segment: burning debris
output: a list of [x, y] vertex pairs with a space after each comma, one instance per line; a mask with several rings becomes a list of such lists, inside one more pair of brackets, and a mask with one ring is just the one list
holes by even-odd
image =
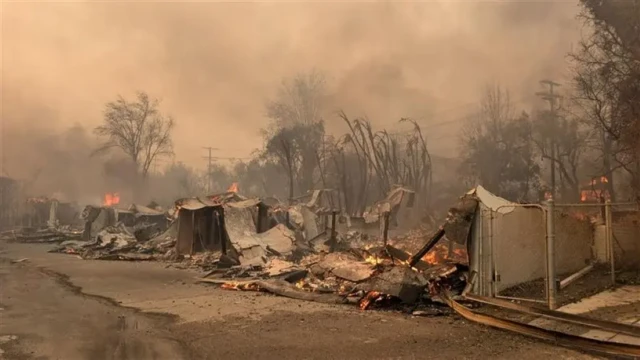
[[110, 207], [118, 205], [120, 202], [120, 197], [118, 193], [114, 192], [115, 193], [105, 193], [104, 195], [103, 204], [101, 205], [105, 206]]
[[[370, 244], [362, 246], [361, 237], [352, 232], [340, 240], [336, 252], [314, 251], [297, 260], [290, 255], [269, 257], [263, 265], [236, 265], [224, 270], [215, 268], [201, 281], [220, 285], [224, 289], [259, 291], [267, 291], [278, 295], [318, 302], [357, 304], [363, 310], [374, 307], [409, 306], [414, 310], [417, 304], [429, 305], [442, 304], [440, 297], [442, 290], [459, 296], [466, 287], [469, 270], [467, 254], [464, 247], [477, 202], [464, 201], [457, 207], [452, 209], [445, 224], [432, 235], [413, 233], [414, 237], [422, 239], [423, 246], [412, 255], [391, 245], [375, 247]], [[446, 235], [448, 240], [447, 244], [439, 243]], [[298, 242], [292, 242], [294, 247], [298, 246]], [[425, 315], [434, 312], [424, 311]]]
[[[350, 231], [339, 233], [335, 230], [337, 211], [309, 206], [317, 196], [313, 196], [308, 205], [288, 207], [284, 224], [278, 216], [281, 206], [269, 206], [257, 199], [248, 199], [237, 194], [238, 186], [234, 182], [227, 192], [202, 198], [180, 199], [171, 215], [148, 207], [133, 205], [128, 208], [119, 208], [120, 199], [117, 193], [105, 194], [103, 207], [85, 207], [82, 217], [85, 221], [84, 237], [67, 238], [51, 251], [76, 255], [84, 259], [115, 260], [169, 260], [208, 271], [202, 281], [217, 284], [223, 289], [253, 291], [266, 291], [285, 296], [318, 302], [358, 304], [362, 309], [382, 306], [428, 304], [436, 304], [440, 288], [459, 294], [465, 288], [468, 271], [468, 260], [464, 247], [471, 218], [468, 214], [472, 206], [453, 209], [447, 222], [432, 236], [424, 229], [410, 233], [409, 237], [391, 239], [392, 245], [381, 246], [384, 242], [375, 236]], [[402, 248], [421, 248], [413, 256]], [[440, 242], [443, 237], [449, 241]]]

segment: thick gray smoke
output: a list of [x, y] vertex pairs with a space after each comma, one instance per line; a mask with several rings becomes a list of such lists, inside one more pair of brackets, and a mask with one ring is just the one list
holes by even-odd
[[[258, 128], [265, 127], [264, 104], [275, 92], [282, 78], [315, 68], [327, 73], [333, 111], [342, 108], [351, 116], [368, 115], [377, 127], [385, 126], [393, 130], [399, 117], [415, 117], [425, 125], [453, 121], [445, 126], [426, 128], [433, 152], [447, 155], [456, 148], [457, 120], [473, 110], [484, 84], [495, 81], [511, 89], [519, 106], [530, 105], [540, 77], [561, 78], [566, 70], [565, 55], [579, 36], [578, 2], [453, 2], [395, 3], [391, 2], [199, 3], [102, 2], [4, 3], [2, 10], [2, 85], [4, 129], [2, 135], [4, 167], [15, 177], [29, 177], [45, 165], [60, 169], [54, 178], [37, 180], [42, 192], [54, 192], [68, 185], [80, 192], [91, 193], [97, 189], [79, 183], [95, 178], [95, 187], [110, 187], [104, 178], [104, 164], [90, 163], [84, 153], [98, 145], [90, 130], [99, 123], [103, 105], [119, 94], [130, 96], [138, 89], [163, 99], [162, 108], [176, 117], [175, 144], [177, 159], [197, 167], [204, 166], [202, 145], [220, 148], [216, 155], [243, 157], [261, 144]], [[328, 116], [328, 130], [342, 131], [342, 123]], [[69, 130], [76, 123], [86, 130], [82, 136], [79, 129]]]

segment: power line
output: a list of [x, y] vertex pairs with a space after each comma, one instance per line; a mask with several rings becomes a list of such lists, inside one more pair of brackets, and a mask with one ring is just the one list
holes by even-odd
[[253, 158], [251, 157], [212, 157], [212, 159], [217, 160], [248, 160]]
[[[483, 111], [479, 110], [477, 111], [469, 112], [462, 116], [457, 117], [454, 119], [446, 120], [435, 123], [429, 124], [419, 124], [422, 130], [427, 130], [439, 127], [450, 124], [462, 122], [468, 118], [475, 115], [481, 115]], [[458, 109], [462, 107], [478, 106], [478, 102], [474, 103], [469, 103], [454, 107], [434, 112], [435, 113], [430, 114], [431, 116], [447, 112]], [[510, 102], [512, 105], [521, 104], [528, 102], [535, 97], [530, 96], [526, 96], [518, 100]], [[407, 130], [403, 131], [397, 131], [391, 133], [396, 134], [408, 133], [413, 132], [413, 130]]]

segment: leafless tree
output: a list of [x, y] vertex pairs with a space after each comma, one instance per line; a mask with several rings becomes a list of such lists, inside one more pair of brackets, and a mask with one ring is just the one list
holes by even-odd
[[539, 167], [535, 160], [535, 154], [531, 140], [532, 128], [527, 114], [516, 115], [508, 92], [497, 85], [487, 87], [480, 103], [480, 111], [471, 117], [461, 133], [461, 143], [464, 160], [461, 171], [465, 176], [469, 186], [481, 185], [499, 195], [514, 200], [521, 201], [530, 200], [531, 192], [538, 187]]
[[293, 200], [295, 193], [295, 186], [297, 177], [300, 171], [302, 160], [300, 146], [300, 137], [296, 133], [299, 127], [291, 127], [287, 128], [281, 128], [267, 138], [267, 142], [262, 156], [267, 159], [274, 159], [287, 174], [289, 194], [289, 200]]
[[315, 69], [307, 73], [300, 73], [290, 79], [284, 79], [279, 89], [275, 99], [267, 103], [267, 116], [271, 119], [275, 121], [278, 127], [286, 127], [298, 124], [309, 125], [321, 121], [326, 101], [326, 81], [324, 75]]
[[418, 194], [417, 198], [423, 200], [422, 206], [427, 206], [432, 182], [432, 170], [431, 157], [427, 148], [426, 141], [418, 124], [410, 119], [401, 119], [400, 122], [407, 122], [414, 126], [412, 130], [405, 134], [392, 134], [385, 130], [374, 131], [369, 121], [363, 118], [349, 119], [345, 113], [341, 111], [340, 116], [350, 129], [350, 133], [344, 136], [336, 147], [334, 162], [341, 175], [340, 183], [347, 208], [352, 212], [361, 212], [367, 204], [369, 199], [378, 199], [387, 194], [394, 186], [399, 185], [409, 187]]
[[[286, 135], [292, 141], [296, 143], [296, 151], [299, 156], [299, 170], [296, 175], [299, 182], [300, 190], [305, 191], [310, 190], [315, 187], [316, 182], [317, 158], [317, 152], [324, 140], [324, 129], [322, 116], [326, 105], [326, 81], [324, 75], [318, 71], [314, 70], [307, 73], [300, 73], [290, 79], [284, 79], [274, 100], [268, 102], [266, 106], [266, 114], [272, 121], [271, 128], [266, 132], [271, 133], [267, 136], [280, 136], [279, 142], [282, 147], [283, 140], [282, 136]], [[295, 131], [289, 131], [281, 132], [282, 129], [295, 129]]]
[[[566, 201], [577, 201], [579, 197], [582, 174], [581, 170], [585, 153], [587, 149], [587, 145], [590, 140], [590, 129], [586, 128], [580, 121], [561, 109], [558, 113], [552, 116], [549, 111], [539, 111], [532, 120], [532, 134], [531, 139], [535, 145], [537, 151], [545, 161], [551, 160], [558, 171], [558, 177], [560, 188], [560, 194]], [[550, 151], [551, 146], [555, 146], [555, 152]]]
[[162, 115], [159, 109], [159, 100], [150, 98], [145, 92], [139, 92], [135, 101], [128, 101], [120, 95], [115, 101], [107, 103], [104, 110], [103, 124], [95, 128], [95, 133], [100, 136], [106, 138], [106, 142], [95, 152], [105, 151], [114, 148], [119, 148], [130, 158], [140, 172], [143, 178], [147, 177], [151, 165], [156, 158], [173, 154], [173, 145], [171, 135], [174, 124], [173, 117]]
[[[636, 193], [640, 196], [640, 127], [640, 31], [640, 0], [612, 1], [581, 0], [584, 7], [581, 17], [590, 31], [580, 43], [578, 49], [570, 55], [575, 67], [575, 83], [577, 102], [582, 108], [586, 120], [592, 122], [601, 135], [600, 147], [603, 154], [604, 174], [610, 177], [615, 168], [623, 168], [630, 174]], [[615, 165], [606, 163], [609, 161], [615, 162]], [[611, 189], [614, 181], [609, 181]]]

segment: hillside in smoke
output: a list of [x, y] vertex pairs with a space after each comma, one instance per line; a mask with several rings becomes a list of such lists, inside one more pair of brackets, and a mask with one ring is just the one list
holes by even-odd
[[[4, 166], [17, 177], [30, 177], [40, 169], [57, 169], [58, 173], [49, 180], [40, 182], [44, 192], [67, 186], [77, 192], [92, 192], [104, 184], [104, 166], [85, 157], [97, 144], [90, 130], [100, 122], [103, 105], [119, 94], [130, 96], [138, 89], [162, 99], [162, 108], [177, 118], [174, 143], [177, 159], [195, 167], [204, 167], [202, 146], [214, 146], [220, 149], [215, 155], [243, 157], [262, 144], [258, 130], [266, 125], [264, 103], [273, 96], [282, 79], [315, 68], [327, 74], [331, 103], [326, 116], [329, 131], [343, 131], [343, 125], [332, 113], [342, 108], [351, 116], [367, 115], [377, 127], [396, 128], [398, 118], [408, 116], [418, 119], [428, 132], [433, 153], [453, 155], [457, 120], [475, 109], [479, 93], [487, 82], [498, 82], [511, 89], [520, 107], [533, 101], [539, 78], [564, 76], [566, 54], [579, 35], [577, 2], [516, 2], [332, 3], [308, 2], [284, 3], [263, 3], [17, 2], [3, 4], [3, 105], [2, 113]], [[429, 124], [451, 121], [448, 125], [429, 128]]]

